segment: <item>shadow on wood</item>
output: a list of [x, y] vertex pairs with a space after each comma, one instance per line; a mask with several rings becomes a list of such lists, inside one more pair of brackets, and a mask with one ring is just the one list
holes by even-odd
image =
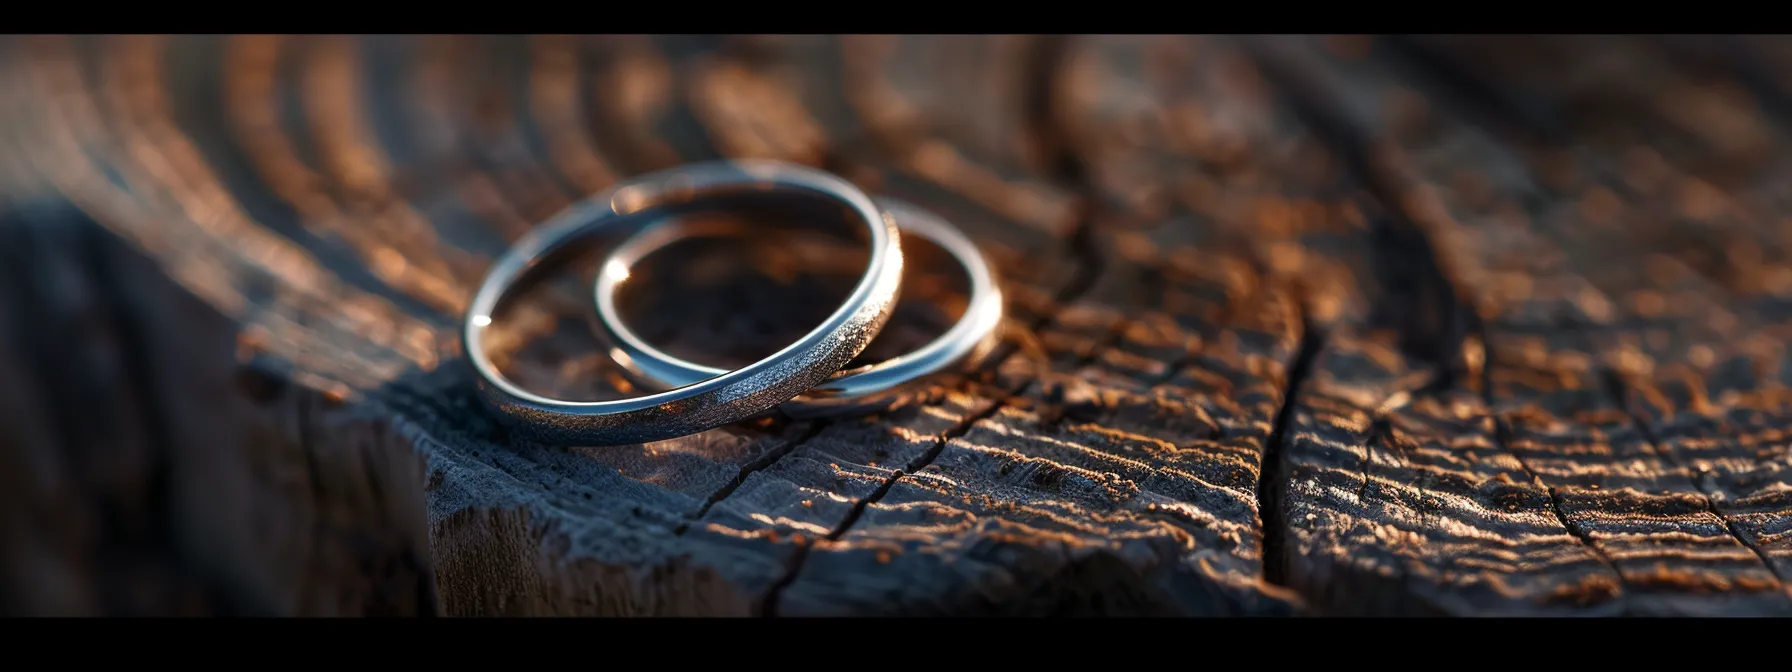
[[[1792, 274], [1783, 214], [1778, 41], [1716, 50], [1695, 39], [1130, 36], [570, 37], [25, 37], [8, 42], [0, 89], [0, 206], [5, 208], [0, 358], [19, 375], [0, 383], [5, 579], [12, 613], [786, 615], [1792, 614], [1792, 468], [1788, 468], [1784, 348]], [[941, 378], [930, 399], [875, 418], [751, 422], [636, 448], [556, 448], [513, 440], [474, 402], [454, 331], [488, 260], [533, 223], [625, 176], [719, 155], [776, 158], [816, 165], [940, 213], [974, 237], [1000, 271], [1017, 328], [1029, 336], [985, 372]], [[581, 320], [590, 291], [569, 280], [517, 304], [508, 367], [530, 387], [625, 394]], [[719, 322], [718, 332], [657, 328], [697, 352], [755, 335], [762, 323]]]

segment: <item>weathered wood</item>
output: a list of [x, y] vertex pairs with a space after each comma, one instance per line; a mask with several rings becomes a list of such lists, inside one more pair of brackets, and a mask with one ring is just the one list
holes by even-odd
[[[1287, 40], [1269, 48], [1301, 64], [1304, 86], [1327, 89], [1359, 142], [1377, 149], [1375, 164], [1364, 167], [1411, 219], [1430, 229], [1473, 297], [1485, 322], [1469, 356], [1483, 372], [1481, 380], [1427, 390], [1392, 388], [1339, 410], [1328, 400], [1326, 375], [1317, 379], [1311, 419], [1320, 436], [1336, 437], [1341, 425], [1358, 438], [1361, 485], [1350, 498], [1319, 489], [1307, 512], [1287, 521], [1305, 548], [1292, 556], [1306, 563], [1323, 554], [1429, 586], [1424, 606], [1461, 612], [1462, 586], [1490, 586], [1501, 596], [1643, 613], [1788, 613], [1792, 600], [1767, 554], [1773, 537], [1740, 529], [1731, 494], [1712, 487], [1641, 412], [1649, 399], [1670, 404], [1660, 411], [1699, 414], [1658, 394], [1639, 395], [1632, 389], [1654, 369], [1654, 358], [1691, 359], [1688, 349], [1727, 343], [1738, 336], [1737, 301], [1681, 262], [1649, 232], [1681, 224], [1653, 214], [1673, 207], [1620, 173], [1620, 160], [1559, 112], [1537, 112], [1543, 105], [1455, 100], [1448, 92], [1426, 97], [1441, 104], [1420, 108], [1408, 102], [1475, 67], [1415, 73], [1413, 59], [1462, 63], [1460, 42], [1436, 44], [1372, 45], [1366, 61], [1325, 57], [1316, 45]], [[1521, 96], [1549, 85], [1584, 93], [1562, 80], [1591, 82], [1630, 93], [1681, 82], [1659, 62], [1642, 83], [1551, 64], [1510, 80], [1522, 91], [1481, 95]], [[1473, 102], [1495, 110], [1530, 109], [1537, 119], [1513, 115], [1501, 121], [1544, 139], [1564, 130], [1571, 143], [1526, 142], [1524, 133], [1489, 134], [1462, 120], [1455, 107]], [[1390, 558], [1365, 559], [1347, 539], [1357, 524], [1380, 526], [1390, 536], [1415, 537]], [[1619, 41], [1602, 46], [1586, 68], [1648, 62], [1648, 47]], [[1345, 466], [1319, 438], [1290, 446], [1294, 459], [1330, 474]], [[1628, 143], [1675, 137], [1659, 128], [1617, 145], [1632, 157], [1657, 150]], [[1439, 452], [1427, 435], [1489, 448]], [[1368, 371], [1414, 368], [1388, 352]], [[1671, 379], [1710, 379], [1714, 372], [1679, 369]], [[1444, 410], [1460, 426], [1437, 429], [1438, 412]], [[1757, 471], [1751, 478], [1766, 494], [1776, 488]], [[1536, 50], [1586, 48], [1538, 41]], [[1602, 121], [1600, 132], [1613, 133], [1623, 126]]]
[[[4, 608], [16, 613], [875, 614], [1775, 614], [1792, 612], [1792, 522], [1784, 396], [1789, 248], [1774, 179], [1785, 174], [1778, 43], [1618, 38], [1409, 38], [1244, 38], [1204, 36], [388, 37], [32, 37], [5, 44], [0, 171], [0, 362], [17, 374], [0, 383]], [[715, 156], [773, 157], [820, 166], [940, 212], [977, 240], [1001, 271], [1019, 337], [987, 371], [941, 378], [930, 399], [875, 418], [751, 422], [643, 447], [561, 449], [510, 439], [472, 399], [454, 327], [487, 262], [534, 222], [624, 176]], [[592, 399], [631, 392], [588, 335], [587, 285], [568, 272], [507, 314], [500, 360], [526, 387]], [[825, 283], [797, 281], [773, 301], [762, 283], [705, 293], [670, 285], [640, 326], [686, 352], [737, 356], [776, 340], [830, 296]], [[918, 341], [925, 312], [909, 306], [877, 348]], [[738, 305], [768, 306], [753, 319], [712, 320]]]

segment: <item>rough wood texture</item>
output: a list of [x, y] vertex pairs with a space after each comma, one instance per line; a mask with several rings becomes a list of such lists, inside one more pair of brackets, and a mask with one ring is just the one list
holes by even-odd
[[[881, 614], [1792, 614], [1792, 407], [1785, 344], [1792, 333], [1792, 163], [1792, 46], [1774, 38], [1043, 36], [30, 38], [7, 38], [0, 90], [0, 448], [0, 608], [24, 614], [872, 615]], [[487, 261], [533, 222], [623, 176], [715, 156], [775, 157], [821, 166], [942, 213], [978, 240], [1004, 274], [1019, 338], [988, 371], [941, 379], [933, 399], [877, 418], [749, 423], [643, 447], [564, 449], [512, 441], [472, 400], [453, 328]], [[577, 396], [627, 393], [627, 384], [591, 345], [576, 281], [520, 300], [503, 359], [525, 385]], [[773, 304], [743, 284], [649, 316], [642, 332], [675, 335], [689, 352], [754, 347], [802, 311], [719, 321], [727, 306]], [[827, 306], [827, 283], [797, 282], [782, 289]]]

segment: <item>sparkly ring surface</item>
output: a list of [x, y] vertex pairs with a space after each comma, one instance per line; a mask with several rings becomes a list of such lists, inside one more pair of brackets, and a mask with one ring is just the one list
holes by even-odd
[[[863, 350], [887, 322], [898, 295], [903, 261], [897, 227], [866, 194], [845, 180], [819, 170], [775, 161], [737, 160], [692, 164], [641, 176], [575, 204], [522, 237], [493, 264], [470, 305], [462, 330], [465, 354], [478, 379], [479, 397], [506, 423], [525, 438], [564, 445], [622, 445], [675, 438], [757, 416], [828, 380]], [[693, 210], [713, 209], [730, 201], [774, 200], [808, 197], [841, 203], [867, 231], [871, 252], [864, 273], [844, 303], [816, 328], [774, 354], [739, 369], [713, 374], [650, 395], [611, 401], [566, 401], [527, 392], [503, 376], [485, 351], [483, 338], [501, 301], [545, 259], [576, 242], [604, 234], [637, 232], [655, 221]]]
[[[909, 399], [923, 377], [955, 365], [974, 366], [995, 348], [1004, 312], [1003, 297], [990, 266], [970, 239], [942, 218], [921, 207], [894, 198], [882, 197], [873, 200], [880, 209], [891, 215], [902, 234], [919, 236], [939, 246], [961, 265], [969, 278], [969, 300], [963, 315], [945, 333], [910, 353], [878, 363], [838, 372], [777, 408], [792, 417], [811, 417], [873, 412], [890, 408]], [[609, 254], [594, 287], [599, 331], [613, 344], [612, 357], [642, 384], [664, 389], [691, 384], [725, 374], [727, 370], [699, 364], [671, 355], [645, 342], [621, 319], [615, 297], [631, 276], [630, 270], [648, 255], [690, 235], [694, 225], [687, 220], [663, 220], [629, 238]]]

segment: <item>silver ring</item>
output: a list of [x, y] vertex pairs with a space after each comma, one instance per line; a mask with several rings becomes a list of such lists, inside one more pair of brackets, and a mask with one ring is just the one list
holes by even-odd
[[[792, 417], [812, 417], [886, 410], [910, 399], [918, 386], [905, 385], [955, 364], [972, 365], [990, 353], [999, 341], [998, 325], [1003, 321], [1004, 300], [989, 265], [971, 240], [940, 217], [920, 207], [888, 197], [874, 199], [877, 205], [892, 216], [902, 233], [918, 235], [940, 246], [961, 264], [969, 277], [969, 302], [961, 318], [943, 334], [915, 351], [880, 363], [839, 372], [777, 408]], [[693, 384], [723, 374], [725, 370], [690, 362], [662, 351], [645, 342], [621, 319], [615, 297], [634, 266], [655, 251], [691, 234], [695, 225], [684, 219], [670, 219], [657, 222], [612, 250], [594, 287], [599, 327], [612, 344], [611, 356], [644, 385], [663, 388]]]
[[[525, 235], [495, 262], [470, 305], [462, 334], [467, 358], [479, 377], [479, 396], [524, 438], [565, 445], [617, 445], [662, 440], [695, 433], [759, 415], [820, 383], [857, 356], [884, 326], [897, 300], [903, 263], [897, 227], [858, 187], [825, 172], [775, 161], [739, 160], [695, 164], [644, 175], [574, 205]], [[500, 301], [543, 259], [575, 242], [603, 233], [634, 233], [656, 219], [699, 209], [698, 202], [780, 195], [817, 195], [842, 203], [867, 227], [870, 255], [865, 273], [843, 305], [812, 331], [776, 353], [745, 367], [647, 396], [611, 401], [566, 401], [539, 396], [519, 388], [496, 369], [482, 347], [482, 337]], [[607, 264], [600, 276], [614, 270]]]

